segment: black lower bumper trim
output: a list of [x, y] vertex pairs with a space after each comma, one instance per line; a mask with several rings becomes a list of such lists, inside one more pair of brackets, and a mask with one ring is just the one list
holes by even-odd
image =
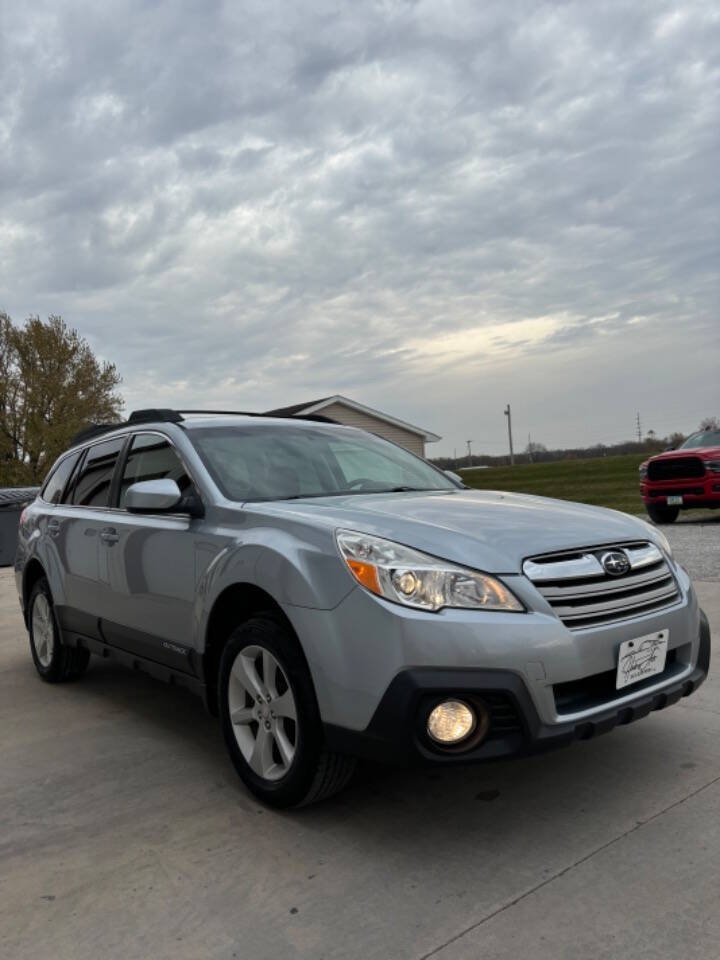
[[[639, 696], [629, 705], [611, 705], [585, 720], [548, 724], [542, 722], [523, 680], [514, 672], [498, 670], [415, 668], [403, 671], [394, 678], [383, 697], [368, 727], [361, 732], [329, 724], [325, 725], [326, 740], [330, 749], [369, 759], [394, 763], [468, 763], [515, 755], [527, 755], [552, 749], [602, 734], [664, 708], [693, 693], [707, 677], [710, 659], [710, 631], [707, 619], [701, 612], [700, 647], [696, 666], [690, 674], [658, 691]], [[488, 736], [479, 745], [464, 752], [444, 750], [433, 745], [425, 734], [425, 719], [432, 706], [445, 697], [457, 697], [484, 705], [491, 715]], [[493, 703], [501, 706], [493, 713]]]

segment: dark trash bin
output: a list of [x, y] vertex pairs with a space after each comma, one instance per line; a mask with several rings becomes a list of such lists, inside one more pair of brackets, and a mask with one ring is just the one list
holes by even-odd
[[25, 487], [21, 488], [0, 488], [0, 567], [14, 564], [17, 543], [18, 526], [20, 514], [26, 505], [34, 500], [39, 490], [39, 487]]

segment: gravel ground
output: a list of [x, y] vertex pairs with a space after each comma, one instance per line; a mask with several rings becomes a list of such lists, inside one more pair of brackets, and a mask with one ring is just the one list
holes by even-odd
[[687, 569], [693, 580], [715, 581], [720, 582], [720, 510], [710, 514], [704, 514], [695, 519], [691, 513], [680, 517], [674, 525], [665, 525], [660, 528], [670, 541], [675, 557]]

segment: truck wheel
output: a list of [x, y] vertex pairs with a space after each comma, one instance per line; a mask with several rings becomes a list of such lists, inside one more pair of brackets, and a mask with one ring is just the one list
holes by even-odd
[[647, 504], [646, 507], [648, 515], [653, 522], [659, 524], [670, 524], [676, 521], [679, 514], [679, 508], [660, 504]]
[[33, 660], [38, 673], [44, 681], [52, 683], [62, 682], [78, 678], [86, 671], [91, 654], [86, 649], [67, 646], [62, 643], [54, 609], [52, 597], [48, 581], [43, 576], [33, 585], [28, 604], [28, 622], [30, 645]]
[[279, 618], [271, 612], [257, 615], [237, 628], [226, 643], [220, 662], [218, 699], [224, 739], [237, 772], [248, 788], [265, 803], [278, 807], [302, 806], [319, 801], [341, 790], [351, 778], [355, 765], [353, 758], [329, 752], [325, 747], [321, 722], [311, 677], [295, 639]]

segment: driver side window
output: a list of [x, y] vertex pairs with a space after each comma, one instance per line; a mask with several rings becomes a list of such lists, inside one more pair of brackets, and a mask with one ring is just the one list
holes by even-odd
[[193, 491], [192, 481], [179, 457], [167, 439], [155, 434], [138, 434], [133, 437], [121, 478], [119, 507], [124, 508], [127, 492], [130, 486], [138, 482], [157, 479], [171, 479], [176, 482], [183, 497]]

